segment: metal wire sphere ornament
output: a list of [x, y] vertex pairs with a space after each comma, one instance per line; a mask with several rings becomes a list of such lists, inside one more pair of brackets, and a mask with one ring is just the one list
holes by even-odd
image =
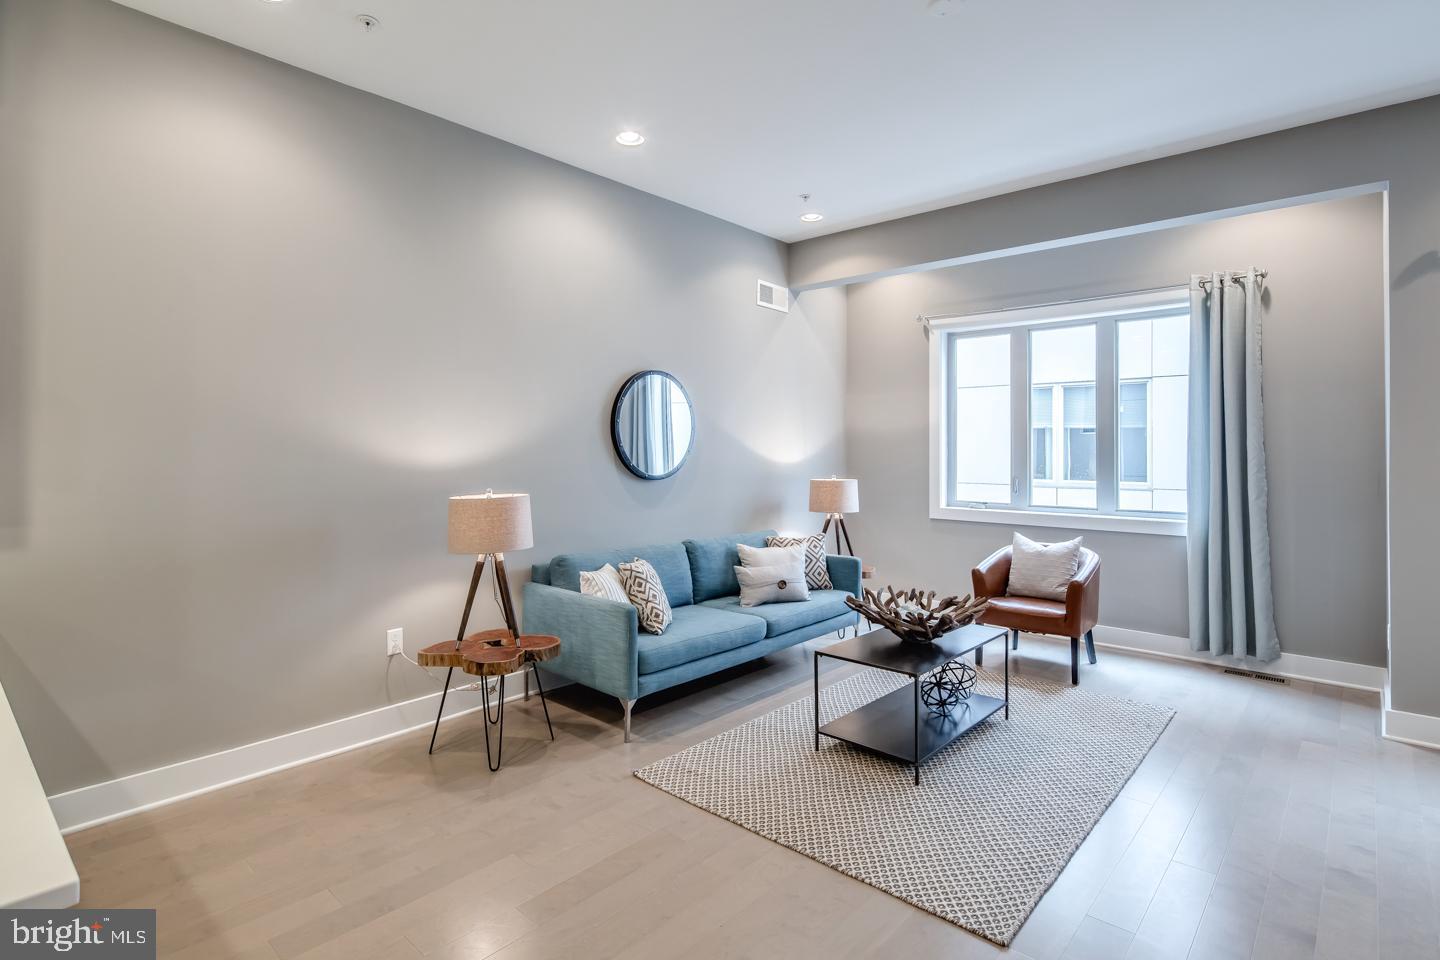
[[921, 700], [932, 712], [947, 716], [960, 703], [969, 698], [977, 682], [977, 672], [967, 663], [957, 660], [948, 663], [921, 681], [920, 690]]

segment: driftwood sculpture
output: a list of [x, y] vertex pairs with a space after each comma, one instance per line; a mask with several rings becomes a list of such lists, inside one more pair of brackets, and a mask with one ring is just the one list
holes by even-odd
[[966, 595], [963, 599], [952, 596], [937, 600], [935, 590], [924, 593], [917, 589], [897, 591], [890, 585], [879, 591], [864, 589], [863, 598], [847, 597], [845, 603], [871, 622], [882, 625], [902, 639], [915, 642], [929, 642], [948, 632], [973, 622], [986, 606], [987, 601]]

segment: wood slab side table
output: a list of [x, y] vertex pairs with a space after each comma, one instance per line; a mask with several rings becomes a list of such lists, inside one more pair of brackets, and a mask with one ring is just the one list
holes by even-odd
[[[561, 650], [559, 637], [539, 634], [514, 636], [509, 629], [499, 628], [472, 634], [458, 643], [447, 641], [433, 644], [418, 652], [417, 661], [422, 667], [445, 667], [452, 671], [457, 668], [479, 678], [483, 701], [487, 765], [492, 772], [499, 771], [502, 759], [506, 676], [529, 669], [533, 671], [551, 740], [554, 736], [537, 664], [558, 656]], [[448, 674], [430, 746], [432, 752], [449, 685]], [[499, 677], [497, 702], [493, 714], [490, 705], [490, 677]], [[492, 757], [490, 729], [496, 727], [496, 743]]]

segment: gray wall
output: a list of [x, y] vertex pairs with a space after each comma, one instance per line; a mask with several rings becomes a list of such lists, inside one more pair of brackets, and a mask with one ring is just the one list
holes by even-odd
[[[928, 351], [915, 315], [960, 314], [1183, 283], [1191, 273], [1258, 265], [1270, 270], [1264, 314], [1265, 408], [1272, 497], [1270, 511], [1277, 620], [1285, 652], [1378, 665], [1385, 663], [1385, 531], [1382, 204], [1379, 195], [1369, 195], [859, 284], [849, 287], [848, 464], [863, 486], [863, 510], [851, 522], [881, 580], [968, 593], [970, 566], [1010, 538], [1011, 526], [928, 519]], [[1102, 624], [1177, 636], [1187, 635], [1185, 538], [1050, 528], [1024, 531], [1043, 539], [1080, 535], [1103, 556]]]
[[[790, 248], [791, 283], [800, 286], [832, 284], [887, 270], [900, 270], [1027, 244], [1042, 244], [1089, 234], [1379, 182], [1388, 183], [1389, 409], [1388, 487], [1390, 524], [1388, 549], [1391, 704], [1395, 709], [1440, 717], [1440, 643], [1436, 643], [1433, 596], [1440, 577], [1440, 511], [1433, 510], [1434, 491], [1440, 478], [1440, 434], [1433, 425], [1436, 370], [1440, 363], [1440, 163], [1440, 98], [1430, 98], [1019, 192], [796, 244]], [[1329, 548], [1344, 551], [1348, 545], [1336, 541]]]
[[[304, 727], [437, 690], [435, 679], [383, 654], [385, 628], [403, 625], [410, 649], [453, 635], [470, 562], [445, 553], [446, 496], [491, 487], [532, 493], [536, 547], [510, 557], [514, 570], [563, 550], [775, 526], [807, 529], [806, 478], [843, 469], [844, 292], [811, 295], [788, 317], [754, 306], [756, 277], [784, 280], [782, 244], [493, 139], [99, 0], [0, 1], [0, 492], [0, 674], [48, 791], [56, 792]], [[613, 393], [627, 374], [651, 366], [675, 371], [698, 406], [698, 448], [677, 478], [646, 484], [622, 471], [610, 450], [606, 423]], [[478, 605], [477, 624], [499, 622], [491, 604]]]

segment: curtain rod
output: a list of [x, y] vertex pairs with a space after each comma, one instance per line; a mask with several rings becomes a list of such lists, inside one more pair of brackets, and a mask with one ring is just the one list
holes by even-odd
[[[1238, 283], [1245, 278], [1249, 271], [1228, 271], [1224, 273], [1226, 278]], [[1267, 277], [1268, 271], [1253, 267], [1249, 270], [1253, 270], [1257, 279], [1263, 280]], [[1213, 282], [1211, 278], [1202, 276], [1198, 281], [1199, 285], [1204, 286], [1205, 284]]]
[[[1070, 298], [1035, 304], [1027, 304], [976, 311], [970, 314], [942, 314], [936, 315], [920, 314], [915, 317], [915, 322], [928, 326], [931, 321], [937, 319], [962, 319], [967, 316], [976, 316], [982, 314], [997, 314], [1072, 304], [1079, 304], [1122, 297], [1187, 289], [1191, 281], [1187, 280], [1183, 282], [1168, 284], [1160, 286], [1078, 298]], [[1247, 271], [1227, 271], [1226, 276], [1238, 283], [1246, 276]], [[1268, 275], [1268, 271], [1254, 268], [1257, 279], [1264, 279]], [[1198, 281], [1201, 286], [1211, 282], [1210, 278], [1202, 276]]]

